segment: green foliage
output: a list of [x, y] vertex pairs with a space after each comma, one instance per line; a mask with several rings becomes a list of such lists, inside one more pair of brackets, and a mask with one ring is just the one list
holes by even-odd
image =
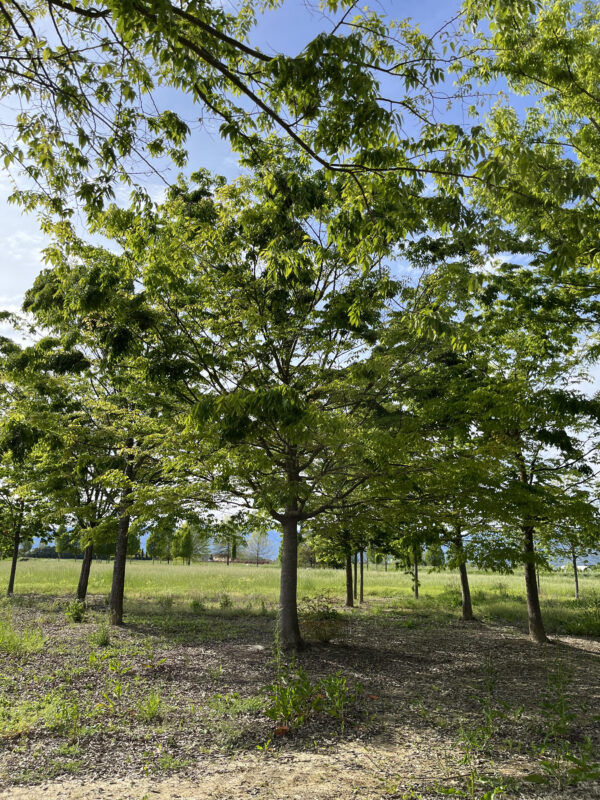
[[72, 622], [76, 623], [80, 623], [84, 621], [86, 616], [86, 607], [85, 602], [75, 599], [68, 603], [65, 609], [65, 617]]
[[89, 640], [91, 644], [97, 647], [107, 647], [111, 644], [110, 627], [104, 622], [98, 629], [90, 634]]
[[262, 689], [265, 699], [265, 715], [279, 725], [289, 727], [302, 725], [315, 713], [323, 713], [336, 719], [343, 731], [349, 709], [355, 705], [362, 695], [362, 687], [358, 684], [352, 689], [348, 686], [347, 679], [340, 670], [315, 682], [311, 680], [304, 668], [293, 661], [286, 663], [279, 652], [275, 659], [275, 676], [272, 683]]
[[158, 722], [162, 719], [164, 712], [164, 705], [160, 693], [156, 690], [152, 690], [147, 696], [140, 700], [136, 705], [136, 713], [138, 718], [144, 722], [149, 723]]
[[0, 651], [13, 655], [18, 655], [38, 652], [42, 650], [44, 645], [44, 639], [41, 630], [32, 628], [19, 632], [14, 629], [12, 622], [8, 616], [0, 620]]
[[334, 606], [334, 602], [331, 596], [326, 594], [303, 597], [298, 608], [302, 631], [307, 638], [322, 642], [327, 642], [334, 638], [338, 638], [343, 634], [346, 624], [345, 618], [337, 610]]

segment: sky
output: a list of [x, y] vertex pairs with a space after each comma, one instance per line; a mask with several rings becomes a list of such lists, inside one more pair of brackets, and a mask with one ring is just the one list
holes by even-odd
[[[25, 293], [43, 267], [42, 252], [48, 241], [39, 230], [35, 215], [22, 213], [18, 207], [7, 202], [11, 189], [9, 175], [0, 168], [0, 240], [2, 244], [2, 257], [0, 261], [0, 310], [19, 311]], [[330, 25], [320, 11], [303, 0], [287, 0], [282, 7], [261, 17], [256, 31], [251, 41], [267, 53], [281, 51], [291, 54], [297, 52], [320, 31], [329, 29]], [[203, 167], [232, 179], [240, 173], [236, 158], [225, 141], [221, 139], [215, 125], [200, 125], [197, 121], [201, 114], [201, 109], [193, 107], [188, 98], [172, 90], [162, 90], [157, 97], [163, 106], [172, 107], [193, 124], [193, 134], [190, 144], [190, 169]], [[371, 6], [378, 12], [385, 12], [394, 18], [412, 17], [425, 32], [433, 33], [455, 14], [459, 4], [453, 0], [376, 0]], [[156, 179], [149, 188], [158, 194], [162, 186]], [[8, 328], [0, 326], [0, 334], [8, 332]], [[228, 8], [229, 0], [223, 0], [223, 5]]]

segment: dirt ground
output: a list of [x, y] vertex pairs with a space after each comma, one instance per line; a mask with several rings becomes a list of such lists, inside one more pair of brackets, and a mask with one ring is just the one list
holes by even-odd
[[[0, 656], [5, 720], [0, 751], [0, 799], [95, 800], [234, 800], [257, 797], [271, 800], [430, 799], [452, 795], [475, 798], [600, 798], [600, 640], [561, 636], [550, 645], [536, 646], [520, 631], [499, 625], [465, 624], [452, 617], [400, 614], [389, 608], [365, 609], [344, 620], [336, 639], [310, 647], [296, 659], [313, 680], [341, 671], [350, 686], [363, 688], [346, 712], [343, 731], [337, 719], [317, 714], [280, 737], [262, 710], [260, 688], [273, 681], [272, 617], [224, 610], [193, 615], [173, 610], [168, 625], [146, 613], [113, 635], [109, 649], [93, 645], [94, 618], [80, 625], [66, 624], [62, 615], [34, 598], [29, 605], [12, 610], [22, 624], [40, 625], [47, 640], [41, 652]], [[162, 713], [150, 722], [140, 719], [149, 692], [160, 692]], [[17, 724], [45, 696], [46, 711]], [[79, 698], [75, 712], [70, 698]]]

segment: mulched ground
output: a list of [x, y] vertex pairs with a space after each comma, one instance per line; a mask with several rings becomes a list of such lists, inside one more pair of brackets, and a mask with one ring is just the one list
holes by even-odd
[[353, 691], [360, 683], [362, 691], [346, 710], [343, 731], [338, 720], [319, 711], [283, 736], [276, 736], [274, 722], [265, 716], [261, 688], [273, 681], [273, 614], [252, 614], [241, 609], [138, 608], [123, 629], [110, 632], [111, 644], [102, 647], [93, 640], [104, 613], [101, 598], [92, 598], [92, 611], [81, 625], [65, 621], [63, 599], [30, 596], [10, 607], [15, 630], [40, 627], [46, 640], [40, 652], [18, 655], [0, 654], [0, 798], [136, 798], [324, 798], [441, 798], [452, 793], [475, 798], [500, 798], [600, 798], [600, 641], [566, 636], [548, 645], [536, 646], [520, 631], [500, 626], [461, 622], [449, 615], [401, 613], [380, 603], [343, 617], [332, 643], [316, 643], [298, 655], [297, 662], [314, 681], [340, 671]]

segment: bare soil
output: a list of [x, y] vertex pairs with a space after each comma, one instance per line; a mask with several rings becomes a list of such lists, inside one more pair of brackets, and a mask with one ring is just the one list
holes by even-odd
[[[31, 597], [11, 609], [16, 629], [40, 626], [45, 637], [43, 651], [18, 655], [0, 654], [0, 709], [4, 715], [0, 744], [0, 798], [64, 800], [102, 798], [106, 800], [282, 798], [332, 800], [390, 798], [410, 800], [457, 796], [509, 798], [600, 798], [600, 640], [564, 636], [545, 646], [533, 645], [522, 631], [496, 625], [461, 622], [449, 614], [404, 614], [375, 604], [345, 617], [331, 643], [315, 643], [296, 658], [313, 680], [340, 671], [352, 686], [362, 685], [362, 693], [346, 710], [343, 731], [338, 720], [318, 712], [283, 736], [276, 736], [274, 722], [265, 716], [261, 688], [273, 681], [272, 614], [251, 614], [239, 609], [213, 609], [193, 614], [189, 609], [142, 609], [102, 647], [93, 642], [101, 616], [101, 601], [83, 624], [67, 624], [62, 611], [65, 600]], [[160, 711], [147, 720], [151, 694], [160, 697]]]

